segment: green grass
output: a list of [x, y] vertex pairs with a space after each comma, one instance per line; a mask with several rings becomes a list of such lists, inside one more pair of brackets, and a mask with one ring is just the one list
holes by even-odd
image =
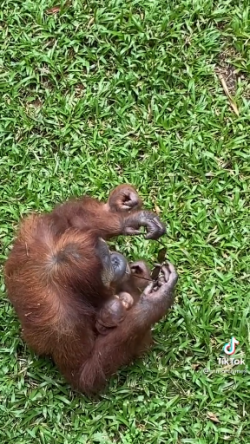
[[[215, 374], [224, 344], [233, 334], [240, 342], [235, 356], [244, 358], [249, 369], [249, 332], [250, 222], [249, 214], [250, 156], [249, 74], [250, 70], [250, 12], [247, 0], [168, 0], [61, 1], [61, 14], [46, 14], [47, 9], [60, 4], [60, 0], [1, 0], [0, 15], [0, 141], [1, 261], [5, 262], [19, 218], [32, 210], [48, 210], [71, 195], [87, 193], [105, 199], [110, 189], [122, 182], [131, 182], [138, 188], [147, 208], [160, 208], [161, 217], [168, 222], [167, 255], [176, 265], [180, 276], [176, 305], [167, 318], [154, 327], [155, 346], [143, 359], [124, 369], [111, 379], [106, 391], [99, 399], [91, 400], [73, 393], [49, 360], [39, 359], [28, 350], [20, 338], [20, 327], [1, 282], [0, 317], [1, 344], [0, 369], [0, 442], [20, 444], [146, 444], [220, 444], [224, 443], [249, 444], [250, 374]], [[118, 246], [130, 258], [144, 257], [151, 265], [157, 257], [159, 243], [128, 238], [118, 240]], [[216, 73], [218, 69], [222, 70], [239, 110], [239, 117], [233, 112]], [[204, 375], [204, 368], [212, 370]]]

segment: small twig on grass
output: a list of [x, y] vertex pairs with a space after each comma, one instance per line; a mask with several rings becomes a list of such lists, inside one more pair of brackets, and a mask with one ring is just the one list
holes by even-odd
[[225, 79], [221, 73], [217, 73], [217, 74], [222, 85], [223, 89], [229, 100], [231, 108], [232, 108], [235, 114], [239, 117], [239, 111], [237, 106], [230, 93], [226, 83]]

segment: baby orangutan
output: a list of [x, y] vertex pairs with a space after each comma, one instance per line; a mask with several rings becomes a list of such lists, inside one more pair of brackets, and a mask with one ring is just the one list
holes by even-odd
[[106, 240], [119, 235], [132, 235], [141, 234], [140, 227], [146, 227], [146, 239], [157, 239], [165, 233], [165, 226], [154, 213], [141, 209], [141, 199], [131, 185], [120, 185], [110, 194], [107, 204], [86, 196], [63, 203], [47, 214], [33, 214], [22, 221], [19, 232], [5, 266], [5, 281], [7, 292], [20, 320], [24, 339], [37, 354], [51, 356], [61, 372], [73, 387], [87, 394], [96, 392], [104, 386], [107, 378], [113, 374], [122, 366], [130, 362], [148, 348], [151, 342], [151, 326], [163, 317], [174, 302], [174, 290], [178, 277], [173, 265], [169, 264], [162, 267], [162, 275], [155, 283], [150, 282], [150, 272], [142, 260], [129, 265], [123, 254], [109, 251]]

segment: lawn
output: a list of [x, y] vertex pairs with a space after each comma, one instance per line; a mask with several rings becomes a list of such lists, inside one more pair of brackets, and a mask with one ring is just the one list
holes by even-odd
[[[37, 358], [20, 339], [20, 327], [1, 282], [0, 317], [1, 344], [0, 357], [0, 444], [146, 444], [223, 444], [250, 444], [250, 400], [249, 331], [250, 223], [249, 213], [250, 155], [250, 42], [250, 12], [247, 0], [126, 0], [95, 1], [1, 0], [0, 15], [0, 110], [0, 219], [1, 264], [5, 261], [20, 217], [34, 210], [47, 210], [72, 195], [90, 194], [105, 200], [109, 191], [119, 183], [128, 182], [136, 186], [144, 200], [146, 208], [156, 210], [168, 225], [168, 234], [162, 241], [167, 247], [168, 257], [176, 266], [180, 275], [175, 306], [167, 317], [154, 327], [155, 345], [147, 355], [114, 376], [101, 396], [92, 400], [73, 392], [49, 360]], [[131, 259], [142, 257], [153, 265], [160, 247], [158, 242], [139, 239], [119, 239], [115, 245]], [[223, 356], [222, 347], [233, 335], [239, 342], [234, 357], [246, 361], [241, 366], [219, 365], [218, 359]]]

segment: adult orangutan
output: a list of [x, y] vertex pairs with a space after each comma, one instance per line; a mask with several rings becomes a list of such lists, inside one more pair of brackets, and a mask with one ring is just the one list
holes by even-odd
[[51, 356], [61, 372], [73, 387], [85, 393], [97, 392], [104, 386], [106, 379], [121, 366], [128, 363], [147, 349], [151, 342], [151, 326], [162, 318], [173, 303], [175, 286], [178, 278], [173, 265], [169, 264], [162, 267], [161, 275], [157, 282], [150, 282], [150, 273], [145, 263], [140, 261], [129, 265], [124, 256], [116, 252], [110, 252], [106, 240], [119, 235], [133, 235], [141, 233], [140, 227], [146, 227], [146, 239], [157, 239], [165, 233], [165, 226], [154, 213], [141, 209], [141, 201], [133, 187], [129, 185], [120, 185], [110, 195], [107, 203], [102, 203], [90, 197], [84, 197], [63, 203], [47, 214], [33, 214], [23, 220], [18, 234], [5, 266], [5, 280], [8, 296], [14, 307], [21, 322], [23, 335], [26, 342], [37, 354]]

